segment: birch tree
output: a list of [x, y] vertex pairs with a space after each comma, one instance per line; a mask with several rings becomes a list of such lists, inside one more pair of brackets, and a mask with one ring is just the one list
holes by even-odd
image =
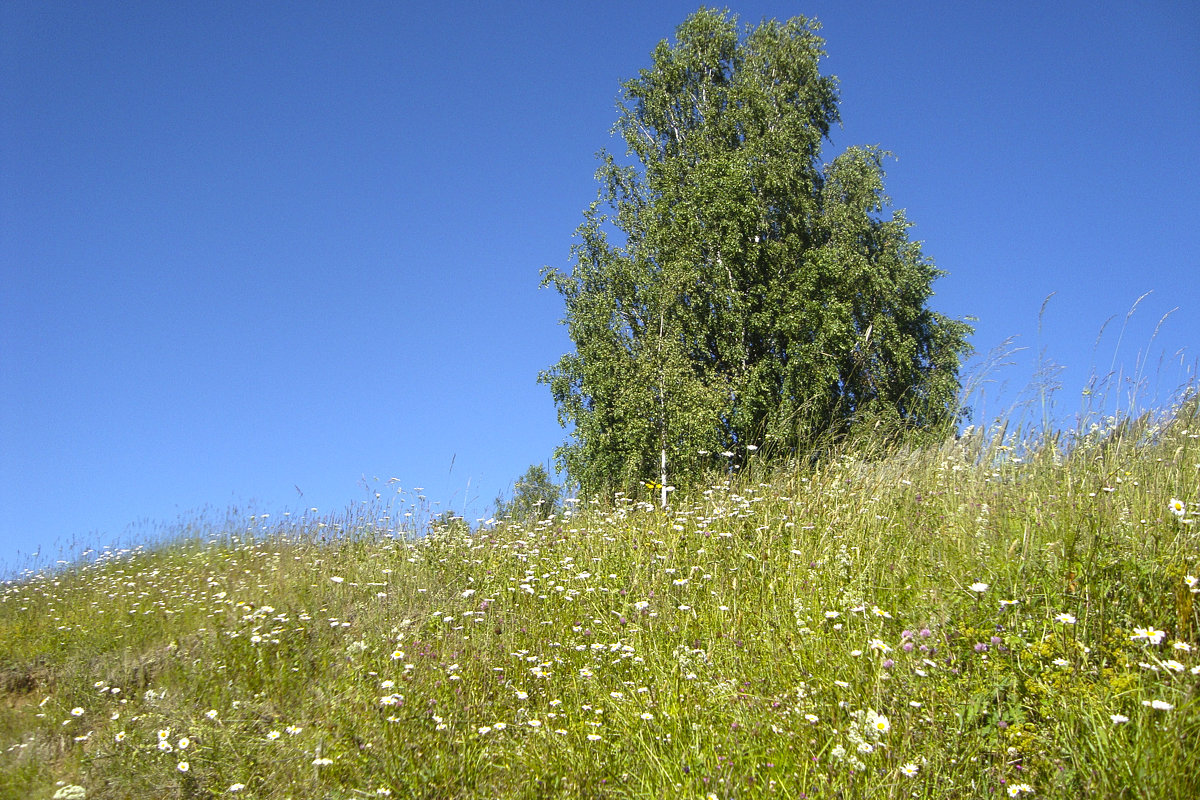
[[818, 70], [825, 50], [817, 22], [800, 17], [741, 29], [730, 14], [702, 9], [678, 27], [674, 43], [660, 41], [647, 68], [623, 83], [614, 130], [625, 141], [624, 155], [599, 152], [598, 192], [576, 233], [569, 272], [546, 268], [542, 285], [553, 285], [565, 300], [564, 320], [575, 348], [542, 374], [571, 437], [557, 452], [560, 464], [585, 491], [630, 490], [661, 477], [664, 454], [670, 481], [683, 481], [753, 446], [777, 457], [803, 451], [817, 436], [842, 433], [865, 419], [881, 419], [915, 430], [944, 425], [953, 417], [960, 361], [968, 351], [969, 326], [929, 309], [933, 281], [942, 274], [909, 236], [910, 223], [883, 196], [884, 150], [854, 146], [825, 164], [820, 152], [839, 116], [836, 80]]

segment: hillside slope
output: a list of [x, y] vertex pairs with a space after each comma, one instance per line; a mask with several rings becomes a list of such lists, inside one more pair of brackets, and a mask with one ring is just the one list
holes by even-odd
[[1200, 795], [1200, 585], [1200, 423], [1193, 403], [1170, 423], [1146, 420], [1085, 436], [1069, 454], [979, 435], [921, 451], [838, 457], [818, 467], [724, 479], [663, 511], [636, 499], [577, 502], [571, 514], [532, 526], [442, 527], [419, 540], [396, 530], [390, 507], [366, 508], [354, 518], [271, 529], [253, 518], [242, 530], [121, 553], [4, 584], [0, 603], [0, 798], [692, 797], [1195, 797]]

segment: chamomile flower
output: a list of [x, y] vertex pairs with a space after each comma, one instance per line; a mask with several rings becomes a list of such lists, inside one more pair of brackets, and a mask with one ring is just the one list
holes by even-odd
[[1154, 645], [1159, 645], [1165, 635], [1165, 631], [1157, 630], [1151, 626], [1144, 628], [1134, 628], [1134, 633], [1130, 638], [1135, 641], [1143, 639]]
[[1171, 498], [1168, 504], [1169, 511], [1178, 518], [1182, 518], [1186, 513], [1186, 504], [1177, 498]]
[[901, 767], [901, 773], [909, 778], [914, 777], [918, 774], [919, 768], [916, 764], [910, 762]]
[[[1063, 612], [1056, 615], [1054, 620], [1062, 624], [1071, 625], [1075, 624], [1077, 621], [1075, 616], [1067, 612]], [[1010, 787], [1010, 793], [1012, 788]]]
[[867, 725], [875, 734], [886, 734], [890, 729], [890, 720], [884, 715], [878, 714], [872, 710], [867, 712]]

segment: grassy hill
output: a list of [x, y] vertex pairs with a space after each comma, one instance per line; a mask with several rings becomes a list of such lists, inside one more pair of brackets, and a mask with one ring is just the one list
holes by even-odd
[[766, 473], [753, 464], [662, 511], [636, 498], [574, 504], [570, 514], [529, 526], [502, 524], [475, 532], [451, 524], [420, 539], [407, 535], [397, 506], [366, 507], [341, 519], [270, 525], [253, 518], [241, 529], [187, 537], [8, 582], [0, 591], [0, 795], [7, 798], [475, 798], [729, 798], [1200, 797], [1200, 524], [1200, 422], [1194, 401], [1166, 420], [1142, 419], [1080, 436], [1069, 453], [980, 433], [925, 450], [849, 451], [818, 466]]

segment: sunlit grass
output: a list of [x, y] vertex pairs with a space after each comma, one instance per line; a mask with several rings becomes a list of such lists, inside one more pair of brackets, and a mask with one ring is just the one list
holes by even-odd
[[1196, 609], [1200, 554], [1200, 422], [1194, 400], [1162, 414], [1084, 430], [1067, 446], [978, 430], [936, 448], [846, 451], [819, 464], [772, 473], [747, 463], [740, 478], [718, 479], [661, 511], [647, 498], [579, 499], [568, 514], [533, 525], [442, 525], [420, 539], [402, 508], [363, 505], [339, 519], [252, 520], [235, 530], [100, 556], [9, 582], [0, 589], [0, 796], [7, 797], [413, 797], [1194, 797], [1200, 794], [1200, 613]]

